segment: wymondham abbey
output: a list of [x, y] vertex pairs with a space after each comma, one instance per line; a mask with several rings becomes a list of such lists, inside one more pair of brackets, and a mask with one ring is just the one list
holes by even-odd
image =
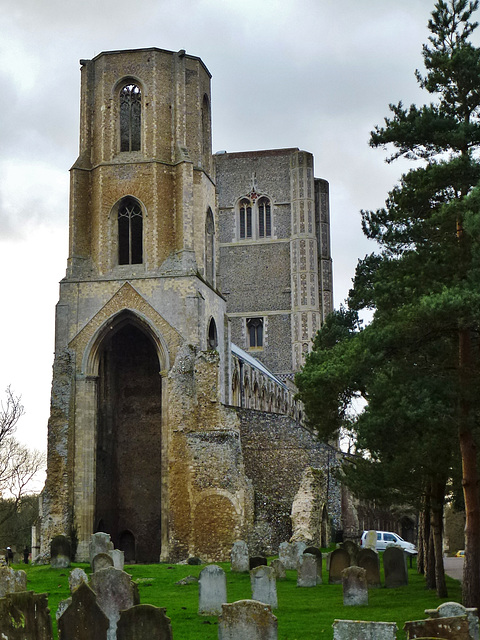
[[80, 154], [71, 171], [69, 258], [56, 311], [56, 335], [49, 431], [47, 480], [42, 497], [40, 552], [48, 555], [49, 543], [59, 533], [78, 539], [76, 560], [86, 561], [91, 533], [105, 530], [129, 562], [177, 561], [196, 554], [206, 561], [226, 559], [235, 539], [246, 539], [253, 549], [266, 551], [291, 538], [324, 545], [334, 530], [342, 528], [338, 487], [330, 473], [337, 463], [337, 449], [320, 443], [301, 424], [301, 410], [296, 406], [292, 379], [323, 319], [332, 307], [332, 282], [329, 237], [328, 183], [314, 178], [312, 154], [297, 149], [211, 154], [210, 73], [196, 56], [153, 48], [101, 53], [92, 60], [81, 60]]

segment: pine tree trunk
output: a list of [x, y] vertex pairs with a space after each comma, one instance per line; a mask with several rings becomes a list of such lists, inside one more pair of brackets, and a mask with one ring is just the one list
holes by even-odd
[[421, 574], [425, 574], [425, 550], [426, 546], [425, 539], [425, 501], [424, 503], [424, 507], [419, 515], [418, 534], [418, 544], [417, 567], [417, 572]]
[[429, 484], [425, 498], [424, 523], [423, 539], [424, 545], [424, 571], [426, 583], [426, 588], [432, 590], [436, 589], [435, 561], [434, 545], [433, 540], [433, 533], [431, 525], [431, 487]]
[[444, 598], [448, 596], [445, 577], [443, 558], [443, 511], [445, 491], [445, 483], [432, 482], [431, 528], [432, 532], [435, 573], [435, 585], [438, 598]]

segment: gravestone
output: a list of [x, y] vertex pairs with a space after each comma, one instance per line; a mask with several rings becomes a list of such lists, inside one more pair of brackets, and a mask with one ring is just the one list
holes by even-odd
[[345, 606], [361, 606], [368, 605], [368, 587], [366, 577], [366, 570], [357, 566], [351, 566], [343, 570], [342, 574], [343, 594], [343, 602]]
[[72, 602], [72, 597], [70, 597], [65, 600], [60, 601], [57, 608], [55, 615], [56, 616], [57, 624], [59, 619], [71, 604]]
[[447, 617], [462, 616], [466, 615], [469, 623], [470, 640], [479, 640], [479, 620], [477, 608], [466, 608], [461, 604], [454, 602], [445, 602], [435, 609], [424, 610], [426, 615], [431, 618]]
[[241, 600], [236, 602], [222, 605], [222, 612], [218, 620], [219, 624], [218, 629], [218, 640], [277, 640], [278, 635], [277, 626], [277, 619], [272, 613], [270, 606], [263, 603], [252, 600]]
[[89, 546], [90, 565], [92, 564], [93, 558], [99, 553], [108, 553], [114, 549], [114, 546], [108, 533], [100, 532], [91, 535], [91, 540]]
[[148, 604], [140, 604], [120, 612], [120, 618], [117, 624], [117, 640], [173, 640], [173, 637], [170, 619], [166, 616], [165, 609]]
[[7, 593], [13, 593], [26, 590], [27, 586], [27, 577], [25, 571], [22, 570], [16, 571], [10, 567], [6, 566], [0, 566], [0, 597], [4, 597]]
[[296, 558], [295, 563], [295, 569], [300, 559], [304, 552], [307, 547], [306, 543], [302, 541], [297, 541], [292, 543], [294, 557]]
[[105, 569], [110, 567], [114, 567], [114, 563], [113, 559], [110, 554], [106, 553], [98, 553], [93, 559], [91, 565], [94, 573], [101, 569]]
[[115, 568], [123, 571], [125, 562], [124, 559], [124, 550], [114, 549], [109, 552], [109, 554], [113, 561], [113, 565]]
[[343, 620], [336, 619], [333, 624], [334, 632], [333, 640], [396, 640], [396, 635], [397, 627], [396, 623], [390, 622], [378, 622]]
[[88, 583], [88, 577], [84, 570], [80, 568], [74, 568], [70, 573], [69, 577], [69, 581], [70, 593], [72, 593], [83, 583]]
[[249, 555], [248, 546], [246, 542], [242, 540], [238, 540], [233, 544], [231, 552], [231, 570], [235, 572], [245, 572], [249, 571]]
[[405, 623], [404, 628], [407, 640], [411, 640], [415, 638], [440, 638], [443, 640], [470, 640], [469, 622], [466, 616], [461, 617], [457, 616], [453, 617], [447, 617], [437, 618], [415, 621], [409, 621]]
[[213, 564], [204, 568], [199, 575], [199, 600], [198, 615], [220, 615], [222, 611], [222, 604], [227, 602], [226, 575], [222, 568]]
[[10, 593], [0, 600], [0, 638], [8, 640], [53, 640], [52, 623], [48, 606], [48, 594], [37, 594], [32, 591], [22, 591], [15, 593]]
[[251, 570], [250, 574], [252, 594], [252, 600], [258, 601], [271, 606], [272, 610], [278, 607], [275, 573], [273, 567], [263, 566], [259, 566]]
[[51, 540], [50, 547], [50, 567], [57, 569], [63, 569], [69, 567], [71, 562], [71, 544], [69, 538], [64, 535], [58, 535]]
[[366, 535], [364, 543], [364, 548], [373, 549], [371, 550], [376, 550], [377, 534], [376, 530], [369, 530]]
[[350, 557], [348, 552], [344, 548], [334, 549], [330, 554], [329, 579], [329, 584], [342, 584], [342, 574], [343, 570], [350, 566]]
[[270, 565], [273, 569], [275, 573], [275, 576], [276, 580], [285, 580], [286, 578], [286, 573], [285, 568], [281, 560], [277, 558], [272, 560]]
[[378, 553], [370, 548], [363, 548], [365, 549], [360, 549], [357, 558], [358, 566], [364, 568], [366, 571], [367, 584], [369, 588], [377, 588], [381, 586], [380, 569], [380, 562]]
[[315, 555], [306, 553], [303, 553], [299, 561], [297, 569], [297, 587], [313, 587], [317, 585], [318, 574], [317, 567], [317, 559]]
[[130, 575], [122, 571], [115, 569], [113, 566], [108, 568], [98, 570], [91, 575], [90, 586], [96, 595], [98, 604], [109, 620], [110, 625], [107, 634], [107, 640], [115, 640], [116, 636], [116, 626], [121, 610], [127, 609], [135, 605], [139, 604], [139, 598], [137, 585], [132, 580]]
[[350, 540], [346, 540], [342, 543], [341, 547], [347, 551], [350, 557], [350, 566], [357, 566], [357, 558], [359, 550], [358, 545], [354, 541]]
[[259, 566], [264, 566], [268, 565], [267, 558], [263, 556], [253, 556], [249, 558], [249, 570], [251, 570]]
[[284, 566], [286, 570], [296, 570], [298, 560], [296, 550], [292, 544], [288, 542], [282, 542], [279, 546], [278, 552], [278, 556]]
[[320, 549], [312, 546], [313, 547], [308, 547], [304, 550], [303, 554], [309, 553], [315, 556], [317, 560], [317, 585], [322, 584], [323, 580], [322, 573], [323, 555]]
[[107, 640], [107, 631], [109, 626], [109, 622], [108, 618], [99, 606], [96, 600], [95, 594], [86, 583], [81, 583], [72, 595], [72, 601], [70, 605], [58, 619], [59, 640]]
[[404, 586], [408, 584], [408, 573], [407, 569], [406, 556], [402, 548], [395, 546], [387, 547], [383, 555], [384, 572], [385, 578], [385, 588], [394, 588]]

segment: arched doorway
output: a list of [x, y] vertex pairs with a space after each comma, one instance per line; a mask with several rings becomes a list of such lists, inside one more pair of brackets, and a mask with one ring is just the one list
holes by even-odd
[[125, 546], [131, 561], [152, 562], [159, 560], [161, 543], [161, 383], [157, 350], [148, 333], [133, 322], [117, 324], [105, 338], [100, 348], [98, 390], [97, 449], [95, 522], [103, 521], [104, 530], [110, 534], [117, 549]]

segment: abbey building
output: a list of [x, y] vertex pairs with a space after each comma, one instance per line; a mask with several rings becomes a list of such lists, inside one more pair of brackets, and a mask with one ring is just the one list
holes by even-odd
[[47, 481], [42, 495], [41, 552], [46, 554], [51, 537], [63, 533], [78, 540], [76, 560], [86, 560], [91, 532], [106, 531], [131, 562], [176, 561], [196, 554], [206, 560], [223, 560], [239, 537], [266, 551], [290, 537], [322, 544], [341, 526], [339, 489], [331, 472], [338, 463], [336, 447], [319, 443], [302, 425], [301, 407], [295, 404], [293, 378], [326, 314], [332, 309], [332, 276], [329, 233], [328, 182], [314, 178], [313, 155], [297, 149], [211, 154], [210, 73], [198, 57], [154, 48], [101, 53], [92, 60], [81, 60], [80, 153], [71, 170], [69, 258], [56, 312], [56, 336], [49, 429]]

